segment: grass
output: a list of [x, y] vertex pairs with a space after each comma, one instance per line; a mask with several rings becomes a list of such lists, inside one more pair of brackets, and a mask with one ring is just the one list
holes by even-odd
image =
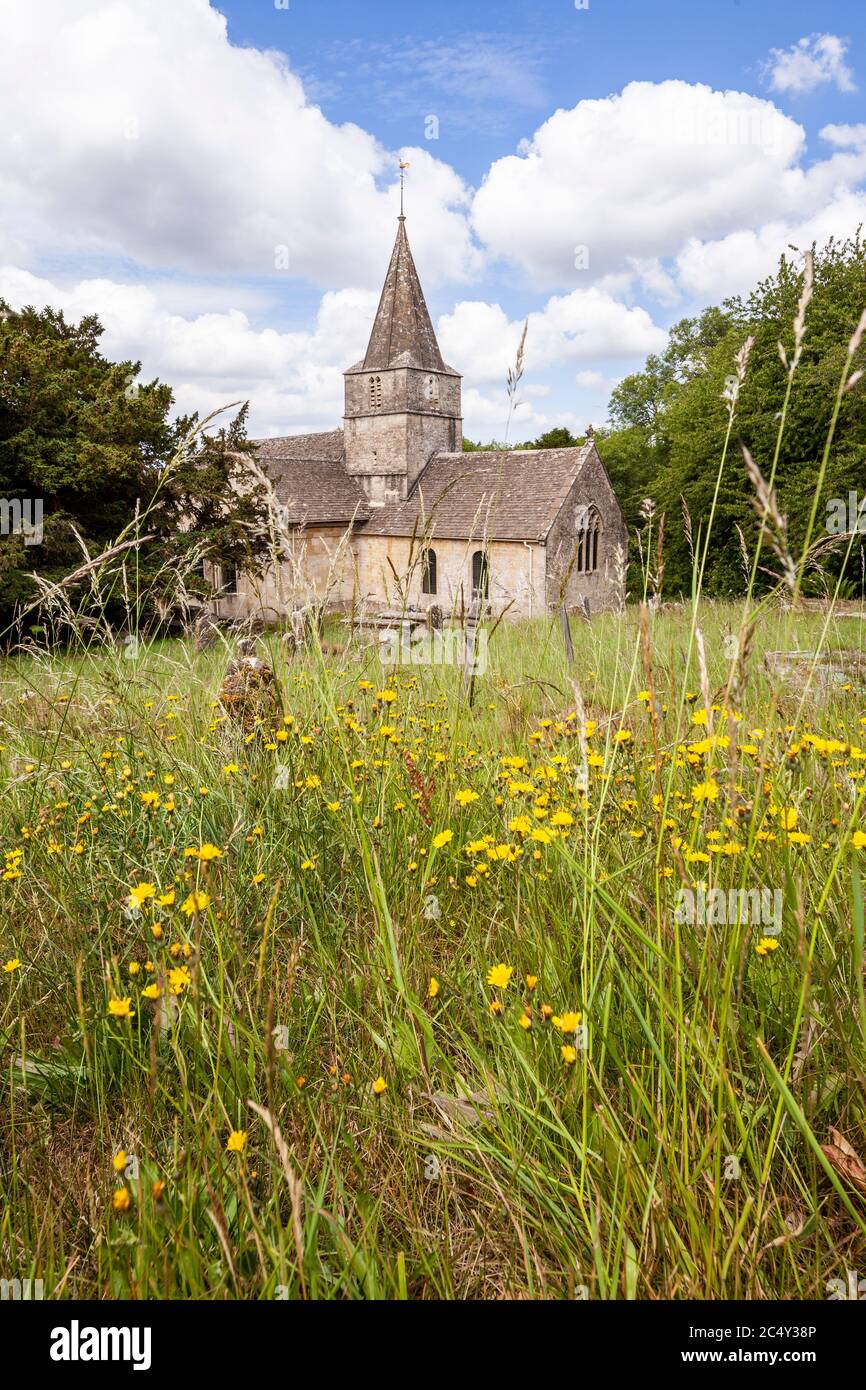
[[[574, 663], [567, 662], [558, 618], [491, 628], [488, 668], [467, 688], [454, 666], [380, 666], [378, 653], [332, 632], [294, 656], [272, 637], [273, 703], [228, 713], [218, 700], [226, 653], [195, 654], [186, 644], [96, 645], [107, 564], [114, 591], [139, 600], [125, 564], [135, 535], [80, 568], [95, 614], [72, 611], [83, 589], [44, 585], [37, 604], [73, 643], [6, 658], [0, 671], [0, 836], [6, 863], [0, 881], [0, 1278], [41, 1280], [50, 1297], [321, 1299], [371, 1298], [818, 1299], [855, 1281], [866, 1260], [864, 909], [860, 867], [866, 844], [866, 697], [859, 675], [828, 687], [815, 666], [782, 684], [767, 677], [766, 651], [863, 648], [864, 618], [801, 605], [800, 592], [828, 584], [821, 558], [845, 539], [817, 535], [835, 421], [866, 329], [865, 312], [849, 343], [800, 558], [793, 557], [773, 485], [807, 325], [813, 261], [807, 252], [775, 454], [763, 471], [744, 453], [761, 527], [753, 555], [741, 536], [747, 595], [740, 605], [709, 604], [701, 592], [718, 500], [732, 484], [730, 446], [752, 342], [745, 342], [725, 389], [730, 415], [708, 517], [683, 519], [694, 562], [693, 594], [679, 606], [638, 603], [574, 631]], [[645, 508], [643, 596], [662, 588], [661, 524]]]
[[[829, 1140], [832, 1128], [863, 1154], [866, 1049], [859, 832], [865, 831], [866, 695], [856, 689], [772, 688], [761, 660], [766, 649], [864, 645], [862, 621], [760, 606], [734, 678], [741, 609], [707, 602], [603, 616], [574, 630], [575, 665], [567, 665], [558, 620], [498, 626], [471, 708], [459, 672], [447, 667], [381, 668], [375, 651], [351, 644], [328, 658], [315, 646], [292, 658], [275, 636], [266, 642], [277, 680], [277, 702], [249, 737], [215, 707], [226, 655], [155, 643], [127, 661], [110, 648], [7, 658], [0, 674], [3, 880], [0, 884], [0, 962], [21, 963], [0, 973], [0, 1275], [41, 1279], [52, 1296], [163, 1298], [825, 1298], [826, 1282], [866, 1263], [866, 1202]], [[767, 923], [678, 921], [678, 889], [706, 886], [781, 891], [784, 908], [776, 947], [759, 954]], [[130, 999], [131, 1019], [110, 1015], [109, 1002]], [[486, 983], [494, 966], [509, 967], [508, 984]], [[185, 855], [213, 844], [220, 857]]]

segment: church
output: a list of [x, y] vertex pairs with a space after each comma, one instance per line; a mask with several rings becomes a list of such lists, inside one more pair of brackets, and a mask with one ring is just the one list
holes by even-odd
[[437, 609], [444, 619], [471, 611], [528, 619], [564, 607], [590, 615], [623, 602], [628, 538], [623, 514], [592, 437], [580, 448], [464, 452], [460, 374], [442, 358], [408, 240], [403, 214], [365, 357], [345, 372], [345, 410], [342, 430], [257, 440], [257, 461], [272, 485], [279, 525], [280, 560], [261, 575], [224, 570], [212, 576], [220, 593], [214, 609], [221, 618], [251, 618], [275, 625], [309, 602], [352, 614]]

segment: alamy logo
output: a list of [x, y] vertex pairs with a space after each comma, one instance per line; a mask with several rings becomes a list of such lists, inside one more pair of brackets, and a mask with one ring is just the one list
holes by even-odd
[[17, 1279], [0, 1279], [0, 1301], [44, 1300], [44, 1284], [42, 1279], [32, 1280], [28, 1278], [23, 1280]]
[[866, 1279], [861, 1278], [856, 1270], [846, 1269], [847, 1280], [839, 1278], [831, 1278], [826, 1285], [826, 1289], [829, 1301], [861, 1301], [866, 1299]]
[[748, 924], [764, 926], [767, 936], [775, 936], [781, 933], [783, 897], [782, 891], [768, 888], [752, 889], [699, 889], [679, 888], [674, 916], [677, 923], [695, 925], [729, 925]]
[[470, 624], [465, 632], [461, 629], [436, 630], [410, 635], [407, 623], [401, 630], [385, 629], [380, 632], [380, 659], [383, 665], [420, 665], [465, 667], [472, 675], [484, 676], [488, 666], [488, 635], [485, 629]]
[[849, 491], [847, 500], [840, 498], [830, 499], [827, 504], [826, 530], [831, 535], [860, 534], [866, 533], [866, 496], [860, 499], [855, 491]]
[[41, 545], [43, 540], [43, 499], [17, 498], [10, 499], [0, 498], [0, 532], [3, 536], [22, 535], [25, 546]]
[[57, 1362], [81, 1361], [90, 1362], [132, 1362], [134, 1370], [148, 1370], [151, 1365], [151, 1329], [147, 1327], [104, 1327], [80, 1326], [78, 1320], [73, 1319], [69, 1327], [55, 1327], [51, 1333], [50, 1358]]

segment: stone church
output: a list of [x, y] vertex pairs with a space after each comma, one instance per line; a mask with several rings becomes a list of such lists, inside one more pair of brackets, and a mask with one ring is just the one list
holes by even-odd
[[441, 357], [402, 217], [365, 358], [346, 371], [343, 429], [257, 441], [257, 462], [271, 482], [278, 504], [281, 557], [263, 576], [224, 570], [212, 575], [221, 592], [215, 611], [223, 618], [257, 618], [275, 624], [301, 604], [311, 601], [355, 613], [439, 607], [445, 618], [469, 609], [529, 618], [564, 606], [591, 614], [622, 602], [628, 538], [624, 517], [593, 439], [578, 448], [463, 453], [461, 375]]

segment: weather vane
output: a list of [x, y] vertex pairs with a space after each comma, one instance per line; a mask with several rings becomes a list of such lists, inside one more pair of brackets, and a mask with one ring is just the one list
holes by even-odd
[[400, 213], [401, 219], [404, 215], [404, 194], [405, 172], [411, 166], [409, 162], [400, 160], [399, 164], [400, 172], [400, 197], [401, 211]]

